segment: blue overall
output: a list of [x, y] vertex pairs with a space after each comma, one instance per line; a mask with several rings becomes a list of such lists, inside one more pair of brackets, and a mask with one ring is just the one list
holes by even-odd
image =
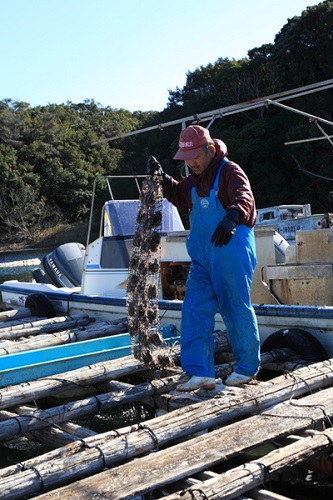
[[254, 234], [253, 229], [244, 225], [238, 225], [235, 233], [228, 244], [218, 248], [211, 242], [211, 238], [218, 224], [223, 218], [226, 212], [218, 198], [218, 187], [220, 174], [226, 159], [220, 165], [209, 197], [197, 197], [196, 188], [192, 188], [191, 231], [187, 238], [187, 248], [192, 261], [186, 287], [186, 292], [182, 312], [181, 343], [181, 362], [183, 370], [190, 376], [194, 375], [208, 377], [215, 377], [214, 355], [214, 342], [215, 314], [219, 310], [226, 327], [236, 363], [235, 371], [246, 376], [256, 375], [260, 360], [260, 346], [258, 329], [255, 314], [250, 302], [250, 291], [253, 273], [256, 261]]

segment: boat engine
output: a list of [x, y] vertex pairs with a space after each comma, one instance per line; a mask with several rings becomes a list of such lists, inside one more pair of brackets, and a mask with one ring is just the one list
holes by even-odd
[[82, 276], [85, 252], [85, 246], [80, 243], [74, 242], [61, 245], [42, 258], [43, 269], [37, 269], [32, 272], [35, 281], [39, 283], [47, 283], [52, 284], [57, 287], [66, 287], [73, 288], [81, 285]]

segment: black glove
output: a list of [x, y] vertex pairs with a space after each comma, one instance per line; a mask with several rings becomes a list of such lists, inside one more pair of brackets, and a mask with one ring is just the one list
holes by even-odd
[[151, 156], [148, 158], [147, 165], [147, 171], [148, 175], [155, 175], [153, 174], [159, 175], [163, 177], [165, 176], [165, 174], [160, 164], [157, 159], [153, 156]]
[[240, 214], [237, 210], [233, 209], [228, 211], [221, 222], [217, 226], [215, 230], [211, 239], [211, 243], [213, 243], [217, 246], [221, 247], [228, 244], [230, 240], [236, 231], [236, 226], [240, 219]]

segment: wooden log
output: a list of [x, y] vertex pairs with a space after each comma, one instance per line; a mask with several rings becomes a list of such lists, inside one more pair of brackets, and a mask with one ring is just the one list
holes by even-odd
[[[39, 442], [43, 443], [51, 449], [53, 449], [61, 447], [81, 439], [96, 435], [97, 433], [91, 430], [78, 425], [67, 423], [67, 427], [66, 424], [59, 426], [50, 426], [46, 429], [39, 430], [32, 433], [28, 433], [27, 437]], [[72, 432], [68, 432], [69, 429]]]
[[[118, 390], [77, 401], [72, 402], [44, 410], [38, 410], [34, 411], [29, 414], [19, 408], [14, 408], [20, 416], [0, 422], [0, 439], [10, 438], [21, 433], [31, 432], [49, 426], [47, 425], [63, 422], [72, 419], [77, 419], [90, 414], [93, 414], [101, 410], [109, 410], [114, 409], [122, 405], [152, 397], [156, 398], [158, 394], [174, 389], [175, 385], [179, 382], [181, 375], [177, 375], [141, 384], [137, 386], [130, 386], [114, 382], [114, 387]], [[187, 404], [193, 404], [193, 396], [190, 392], [190, 396], [179, 397], [181, 408]], [[214, 424], [212, 424], [209, 419], [204, 428], [205, 420], [201, 419], [202, 429]], [[287, 388], [282, 400], [289, 396], [291, 388]], [[309, 380], [306, 387], [314, 388], [311, 380]], [[266, 404], [263, 397], [262, 405]], [[257, 392], [255, 386], [253, 391]]]
[[19, 319], [29, 317], [31, 316], [31, 310], [28, 308], [23, 308], [18, 310], [14, 309], [10, 309], [2, 311], [0, 311], [0, 329], [1, 327], [1, 323], [4, 322], [8, 322], [9, 319]]
[[[26, 437], [34, 441], [37, 441], [47, 445], [51, 448], [57, 448], [76, 441], [79, 439], [95, 436], [97, 433], [89, 429], [84, 428], [76, 424], [70, 423], [65, 423], [61, 425], [56, 426], [50, 425], [45, 429], [34, 431], [36, 432], [26, 433]], [[31, 407], [23, 407], [23, 406], [17, 409], [17, 413], [5, 411], [0, 411], [0, 420], [11, 419], [19, 418], [19, 414], [31, 412]]]
[[270, 370], [271, 371], [275, 373], [280, 372], [290, 372], [299, 368], [310, 365], [312, 363], [311, 362], [304, 360], [299, 360], [297, 363], [292, 361], [288, 361], [279, 363], [280, 362], [268, 363], [262, 364], [262, 369]]
[[72, 330], [61, 331], [57, 333], [41, 334], [36, 337], [20, 339], [15, 341], [6, 341], [0, 342], [0, 356], [33, 350], [51, 346], [60, 345], [96, 338], [123, 333], [126, 333], [128, 329], [126, 323], [119, 323], [115, 324], [106, 322], [99, 322], [91, 325], [87, 325], [86, 328], [79, 327]]
[[[0, 322], [0, 332], [6, 329], [15, 328], [15, 327], [20, 328], [24, 328], [24, 325], [31, 326], [31, 324], [42, 320], [41, 317], [33, 316], [32, 317], [31, 312], [29, 308], [29, 316], [23, 316], [22, 315], [21, 320], [19, 316], [15, 319], [13, 319], [9, 321]], [[47, 317], [43, 319], [47, 320]]]
[[[290, 401], [277, 405], [261, 414], [234, 423], [230, 425], [161, 451], [146, 455], [135, 461], [135, 467], [132, 461], [61, 488], [41, 496], [41, 499], [71, 498], [71, 500], [82, 500], [94, 498], [128, 499], [145, 494], [222, 462], [263, 443], [279, 438], [322, 422], [333, 410], [333, 388], [327, 388], [323, 399], [322, 391], [304, 398], [300, 401]], [[139, 433], [134, 437], [131, 433], [127, 438], [122, 452], [120, 438], [113, 440], [113, 446], [118, 441], [119, 449], [114, 448], [114, 454], [111, 458], [103, 452], [106, 466], [110, 467], [114, 462], [116, 454], [122, 454], [123, 460], [136, 449], [141, 448], [142, 453], [146, 451], [142, 435], [146, 433], [151, 441], [160, 442], [149, 424], [145, 424], [146, 432]], [[251, 479], [253, 475], [260, 473], [261, 483], [267, 478], [267, 467], [263, 467], [256, 459], [253, 471], [240, 466], [242, 473], [252, 480], [247, 489], [252, 489], [257, 483]], [[229, 496], [229, 489], [221, 489], [221, 495], [214, 498], [234, 498], [247, 490], [239, 487], [235, 492], [235, 496]], [[325, 435], [320, 444], [320, 451], [328, 449], [332, 442]], [[17, 486], [23, 495], [28, 484], [28, 477], [22, 477], [22, 481]], [[276, 460], [285, 466], [291, 461], [281, 457], [281, 453], [275, 453]], [[306, 456], [310, 457], [313, 453], [308, 443], [305, 449]], [[45, 468], [38, 468], [39, 473], [45, 482]], [[29, 482], [35, 480], [35, 474], [31, 472]], [[54, 480], [59, 480], [59, 473], [54, 472]], [[213, 490], [205, 495], [213, 498]], [[49, 476], [46, 485], [51, 486]], [[69, 468], [73, 471], [73, 463]], [[178, 493], [174, 498], [180, 498]], [[308, 413], [311, 406], [311, 414]], [[69, 479], [73, 480], [73, 474]], [[216, 480], [212, 480], [215, 486]], [[294, 458], [291, 463], [295, 463]]]
[[0, 268], [4, 268], [21, 267], [26, 267], [40, 265], [42, 261], [38, 258], [33, 258], [31, 259], [26, 259], [15, 261], [5, 262], [1, 262], [0, 264]]
[[149, 382], [136, 387], [131, 387], [119, 394], [112, 392], [95, 396], [72, 402], [44, 410], [34, 410], [27, 413], [27, 407], [12, 407], [16, 413], [14, 417], [0, 421], [0, 440], [7, 439], [22, 434], [35, 431], [47, 427], [52, 424], [58, 424], [69, 420], [73, 420], [102, 411], [114, 409], [122, 405], [137, 401], [159, 392], [172, 389], [179, 380], [179, 375], [151, 383]]
[[109, 379], [130, 375], [143, 371], [147, 368], [132, 356], [128, 356], [119, 359], [98, 363], [68, 372], [61, 373], [55, 376], [51, 376], [25, 383], [0, 388], [0, 409], [8, 408], [35, 400], [59, 394], [79, 387], [85, 388]]
[[[41, 379], [0, 389], [0, 409], [1, 409], [58, 394], [79, 387], [88, 387], [120, 376], [131, 375], [135, 373], [141, 372], [147, 369], [144, 365], [132, 356], [128, 356], [112, 361], [99, 363], [68, 372], [65, 372], [56, 376], [45, 377]], [[173, 347], [172, 351], [175, 361], [179, 355], [179, 347]], [[123, 323], [123, 318], [112, 323], [115, 327]], [[223, 341], [220, 347], [223, 348]]]
[[253, 499], [256, 500], [291, 500], [290, 498], [279, 494], [263, 489], [256, 488], [247, 493], [248, 497]]
[[[223, 399], [213, 399], [184, 408], [140, 424], [123, 429], [123, 436], [114, 438], [114, 431], [96, 436], [55, 451], [51, 463], [51, 455], [30, 460], [22, 464], [24, 475], [15, 487], [19, 494], [27, 494], [25, 480], [33, 487], [29, 494], [37, 493], [42, 484], [36, 475], [42, 477], [44, 486], [53, 487], [60, 485], [60, 481], [68, 482], [93, 473], [155, 449], [183, 439], [195, 432], [242, 417], [246, 414], [243, 407], [247, 407], [247, 413], [258, 410], [259, 404], [271, 406], [276, 399], [280, 388], [285, 386], [288, 377], [283, 376], [278, 378], [278, 384], [267, 382], [258, 387], [250, 406], [249, 403], [251, 388], [237, 391], [236, 395], [225, 393]], [[313, 409], [309, 415], [308, 406], [295, 407], [289, 397], [294, 394], [303, 384], [304, 389], [309, 390], [309, 368], [300, 370], [298, 376], [289, 377], [289, 389], [288, 402], [284, 403], [264, 412], [264, 418], [260, 416], [249, 418], [202, 436], [202, 440], [187, 456], [188, 444], [182, 444], [187, 451], [181, 457], [177, 455], [178, 446], [171, 448], [176, 450], [176, 455], [168, 449], [165, 455], [170, 455], [170, 461], [163, 453], [161, 461], [156, 457], [156, 466], [172, 470], [176, 480], [194, 473], [198, 459], [204, 453], [205, 460], [201, 463], [202, 467], [214, 465], [211, 454], [224, 460], [251, 447], [305, 428], [322, 419], [333, 410], [333, 388], [325, 389], [324, 406], [322, 392], [306, 397], [302, 401]], [[323, 369], [324, 362], [315, 367], [321, 385], [326, 378]], [[4, 478], [17, 472], [17, 468], [0, 469], [0, 478]], [[12, 478], [10, 483], [12, 489], [16, 481]], [[328, 372], [333, 376], [331, 367], [327, 366]], [[152, 478], [160, 474], [153, 471]], [[132, 474], [127, 470], [126, 474], [132, 478]], [[267, 396], [267, 391], [270, 387], [271, 393]], [[26, 472], [31, 466], [31, 474]], [[175, 460], [176, 471], [172, 465]], [[181, 472], [181, 477], [176, 476]], [[157, 457], [157, 453], [152, 456]]]
[[70, 328], [87, 325], [96, 321], [95, 319], [86, 315], [74, 315], [72, 316], [65, 316], [42, 320], [31, 323], [29, 323], [30, 327], [19, 325], [7, 328], [0, 329], [0, 340], [15, 340], [21, 337], [26, 336], [38, 335], [48, 333], [52, 333]]

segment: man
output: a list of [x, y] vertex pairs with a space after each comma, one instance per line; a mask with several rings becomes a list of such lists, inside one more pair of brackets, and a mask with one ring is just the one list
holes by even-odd
[[162, 175], [163, 195], [177, 207], [191, 209], [191, 226], [187, 241], [187, 247], [191, 260], [191, 266], [186, 286], [186, 292], [182, 310], [181, 339], [181, 362], [183, 370], [190, 377], [188, 381], [177, 386], [178, 391], [190, 391], [198, 389], [215, 389], [215, 376], [213, 334], [215, 323], [215, 314], [219, 311], [225, 324], [231, 344], [236, 364], [234, 372], [226, 379], [225, 384], [231, 386], [244, 384], [253, 378], [258, 372], [260, 360], [260, 346], [258, 329], [255, 314], [250, 302], [250, 291], [253, 273], [256, 262], [254, 234], [253, 227], [256, 217], [255, 202], [249, 181], [243, 170], [235, 163], [227, 159], [227, 146], [220, 140], [211, 138], [209, 131], [201, 126], [191, 125], [180, 132], [179, 149], [173, 159], [178, 160], [185, 160], [191, 174], [179, 182], [167, 175], [153, 156], [148, 161], [148, 173]]

